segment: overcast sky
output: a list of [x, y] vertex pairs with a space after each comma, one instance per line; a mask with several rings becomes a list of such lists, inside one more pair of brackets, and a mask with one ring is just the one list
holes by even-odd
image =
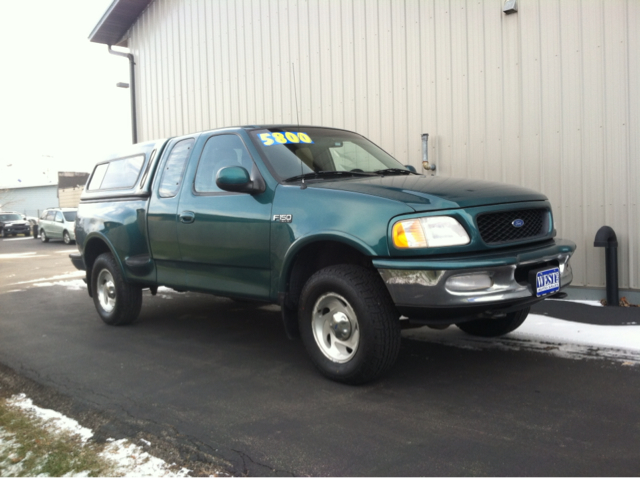
[[90, 171], [95, 162], [117, 147], [131, 142], [129, 90], [115, 87], [116, 82], [129, 82], [128, 59], [108, 54], [107, 46], [89, 42], [88, 36], [113, 0], [0, 0], [0, 50], [1, 54], [0, 85], [0, 136], [2, 147], [0, 155], [0, 187], [47, 183], [49, 177], [57, 184], [57, 171]]

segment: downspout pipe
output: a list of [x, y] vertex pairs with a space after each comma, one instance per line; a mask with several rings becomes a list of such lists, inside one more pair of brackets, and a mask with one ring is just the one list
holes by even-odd
[[594, 247], [605, 247], [606, 286], [607, 306], [619, 306], [618, 271], [617, 251], [618, 245], [617, 237], [614, 230], [609, 226], [602, 226], [597, 232], [594, 241]]
[[114, 55], [128, 58], [129, 62], [130, 72], [130, 81], [131, 103], [131, 115], [132, 137], [132, 143], [135, 144], [137, 143], [137, 126], [136, 103], [136, 98], [135, 94], [136, 90], [135, 83], [135, 71], [134, 67], [135, 65], [134, 58], [133, 54], [116, 51], [112, 49], [111, 45], [108, 45], [108, 50], [110, 54]]

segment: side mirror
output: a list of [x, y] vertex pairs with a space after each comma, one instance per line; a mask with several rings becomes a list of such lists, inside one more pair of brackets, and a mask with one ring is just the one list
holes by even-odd
[[417, 173], [417, 172], [414, 166], [410, 165], [405, 165], [406, 168], [413, 173]]
[[216, 176], [216, 184], [221, 190], [232, 192], [242, 192], [252, 194], [260, 191], [255, 187], [253, 182], [250, 177], [249, 172], [244, 168], [240, 166], [229, 166], [219, 170]]

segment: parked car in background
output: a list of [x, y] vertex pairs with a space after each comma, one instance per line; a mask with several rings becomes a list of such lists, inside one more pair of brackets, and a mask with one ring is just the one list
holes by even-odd
[[16, 212], [0, 212], [0, 233], [2, 237], [15, 236], [18, 234], [31, 235], [31, 227], [25, 216]]
[[77, 208], [50, 208], [44, 210], [40, 217], [38, 231], [42, 242], [49, 242], [49, 240], [63, 240], [65, 244], [69, 244], [75, 241], [75, 221], [77, 213]]

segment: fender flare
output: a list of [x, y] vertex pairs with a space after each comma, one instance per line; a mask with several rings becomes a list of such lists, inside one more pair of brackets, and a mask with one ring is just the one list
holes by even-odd
[[355, 249], [364, 255], [372, 257], [378, 256], [378, 254], [373, 248], [356, 237], [338, 230], [325, 230], [321, 231], [317, 231], [311, 234], [297, 238], [288, 248], [284, 257], [278, 280], [278, 292], [284, 291], [296, 258], [302, 249], [311, 244], [318, 242], [338, 242]]
[[92, 296], [91, 285], [91, 279], [90, 275], [92, 270], [92, 265], [90, 268], [86, 259], [86, 253], [93, 243], [99, 242], [103, 243], [107, 247], [114, 258], [122, 274], [124, 274], [124, 268], [121, 259], [117, 253], [112, 243], [108, 240], [106, 236], [98, 232], [93, 232], [88, 235], [84, 241], [84, 245], [82, 255], [86, 268], [86, 278], [89, 295]]

